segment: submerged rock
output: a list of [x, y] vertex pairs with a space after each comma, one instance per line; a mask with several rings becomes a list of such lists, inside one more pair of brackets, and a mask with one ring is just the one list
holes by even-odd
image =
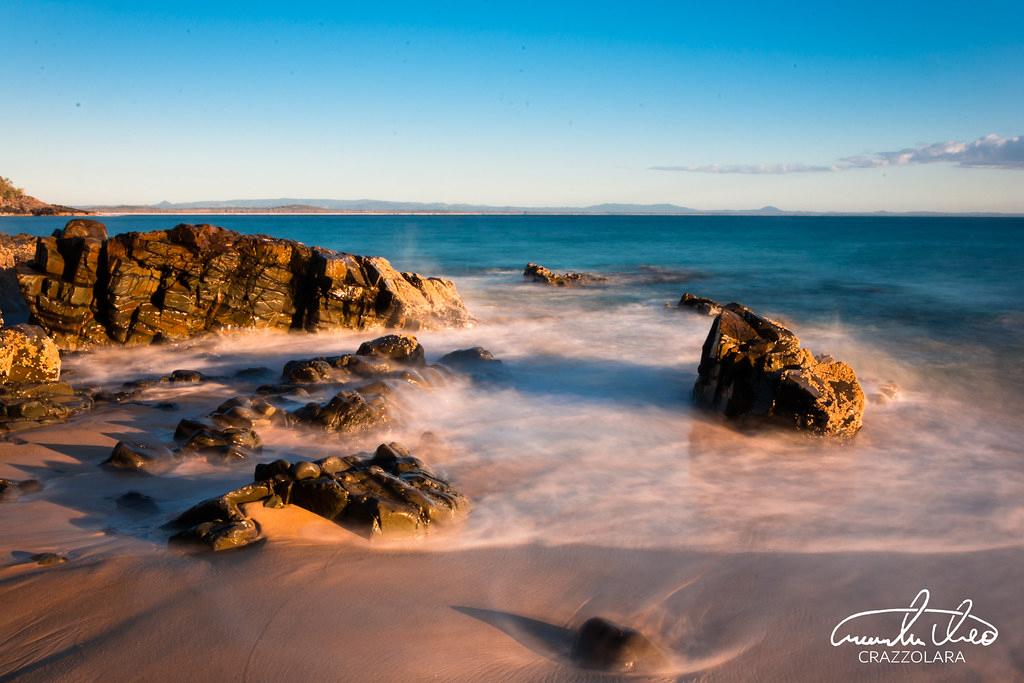
[[575, 286], [601, 283], [606, 282], [607, 278], [589, 273], [577, 272], [556, 273], [539, 264], [529, 263], [525, 268], [523, 274], [528, 281], [541, 283], [551, 286]]
[[711, 316], [716, 316], [721, 313], [723, 306], [714, 300], [704, 297], [697, 296], [686, 291], [682, 296], [678, 304], [678, 308], [687, 308], [704, 315]]
[[491, 352], [484, 348], [478, 346], [470, 348], [453, 351], [441, 357], [438, 362], [441, 364], [454, 369], [465, 370], [471, 370], [481, 368], [488, 368], [501, 364], [501, 361], [494, 356]]
[[620, 626], [600, 617], [594, 617], [586, 621], [579, 630], [572, 651], [573, 659], [581, 666], [585, 668], [619, 672], [632, 672], [655, 671], [667, 665], [665, 655], [645, 636], [636, 630]]
[[801, 347], [799, 339], [785, 327], [738, 304], [728, 304], [715, 319], [704, 345], [693, 395], [699, 405], [718, 411], [730, 418], [762, 418], [815, 434], [839, 437], [852, 437], [861, 428], [865, 398], [853, 369], [846, 364], [827, 356], [816, 356], [808, 349]]
[[118, 497], [115, 502], [118, 509], [133, 513], [144, 514], [154, 514], [159, 511], [159, 507], [156, 502], [152, 497], [137, 491], [129, 491]]
[[262, 500], [267, 508], [290, 504], [299, 506], [325, 518], [368, 535], [424, 532], [432, 525], [451, 522], [467, 509], [467, 501], [449, 483], [433, 475], [423, 464], [399, 444], [381, 444], [373, 455], [331, 456], [320, 461], [291, 463], [281, 460], [255, 466], [255, 482], [218, 497], [201, 502], [170, 523], [186, 529], [171, 537], [172, 542], [196, 542], [216, 551], [247, 545], [259, 539], [259, 526], [244, 514], [239, 505]]
[[382, 326], [417, 328], [426, 325], [462, 325], [472, 320], [451, 281], [396, 271], [387, 260], [312, 248], [294, 241], [258, 235], [245, 235], [212, 225], [179, 225], [170, 230], [127, 233], [107, 238], [101, 223], [71, 221], [64, 230], [37, 240], [34, 260], [17, 267], [17, 281], [33, 321], [44, 327], [60, 348], [73, 349], [106, 344], [139, 344], [187, 338], [206, 331], [241, 328], [318, 329]]

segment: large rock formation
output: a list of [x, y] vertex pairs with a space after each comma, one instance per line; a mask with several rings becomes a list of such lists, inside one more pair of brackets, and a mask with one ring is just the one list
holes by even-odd
[[721, 412], [731, 418], [753, 417], [767, 419], [816, 434], [840, 437], [852, 437], [861, 428], [865, 397], [852, 368], [828, 356], [816, 356], [808, 349], [802, 348], [796, 335], [779, 324], [756, 314], [746, 307], [734, 303], [728, 305], [718, 314], [704, 344], [693, 396], [698, 404]]
[[18, 268], [18, 282], [34, 322], [45, 328], [61, 348], [74, 349], [110, 343], [133, 344], [182, 339], [207, 331], [238, 328], [317, 329], [338, 327], [361, 328], [379, 326], [414, 328], [434, 324], [463, 325], [471, 319], [451, 281], [395, 271], [387, 260], [313, 248], [294, 241], [258, 235], [244, 235], [212, 225], [179, 225], [171, 230], [123, 234], [108, 238], [102, 224], [77, 219], [51, 237], [38, 239], [34, 261]]
[[332, 456], [316, 461], [289, 462], [282, 460], [256, 465], [254, 482], [219, 497], [203, 501], [176, 518], [171, 525], [185, 529], [170, 538], [174, 543], [195, 543], [216, 551], [236, 548], [251, 544], [260, 538], [260, 527], [242, 511], [241, 505], [261, 501], [272, 508], [292, 504], [367, 535], [420, 533], [435, 525], [453, 521], [467, 509], [466, 499], [447, 482], [433, 475], [423, 463], [397, 443], [380, 444], [373, 455]]

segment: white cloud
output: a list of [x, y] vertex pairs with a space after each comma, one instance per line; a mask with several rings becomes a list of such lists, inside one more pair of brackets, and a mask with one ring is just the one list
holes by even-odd
[[811, 165], [798, 163], [784, 164], [756, 164], [677, 166], [653, 166], [651, 170], [722, 174], [779, 174], [829, 172], [863, 168], [874, 168], [933, 163], [952, 163], [962, 167], [979, 167], [1024, 170], [1024, 137], [1020, 136], [1005, 138], [991, 134], [970, 142], [948, 141], [888, 152], [842, 158], [831, 165]]

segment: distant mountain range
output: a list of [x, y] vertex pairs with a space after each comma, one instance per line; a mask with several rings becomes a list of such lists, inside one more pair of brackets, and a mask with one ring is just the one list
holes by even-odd
[[953, 214], [938, 212], [826, 212], [786, 211], [774, 206], [750, 209], [701, 210], [669, 203], [645, 204], [607, 203], [578, 207], [555, 206], [543, 207], [503, 206], [472, 204], [452, 204], [436, 202], [404, 202], [368, 199], [342, 200], [337, 199], [287, 198], [242, 199], [183, 202], [164, 201], [151, 205], [95, 205], [80, 209], [46, 203], [28, 195], [6, 178], [0, 177], [0, 215], [68, 215], [98, 213], [103, 214], [302, 214], [451, 214], [530, 215], [743, 215], [760, 216], [783, 215], [904, 215], [927, 216], [951, 215], [974, 216], [1018, 216], [1022, 214], [1003, 214], [991, 212], [977, 212]]
[[906, 212], [831, 212], [787, 211], [771, 205], [753, 209], [702, 210], [669, 203], [648, 204], [607, 203], [578, 207], [555, 206], [543, 207], [530, 207], [506, 205], [454, 204], [435, 202], [405, 202], [365, 199], [348, 200], [304, 198], [267, 198], [176, 202], [163, 201], [153, 205], [101, 205], [87, 207], [97, 213], [120, 214], [231, 214], [236, 213], [247, 214], [275, 213], [284, 214], [456, 214], [529, 215], [742, 215], [760, 216], [783, 215], [897, 215], [924, 216], [958, 215], [967, 216], [1012, 216], [1021, 214], [1003, 214], [992, 212], [973, 212], [953, 214], [941, 212], [918, 211]]

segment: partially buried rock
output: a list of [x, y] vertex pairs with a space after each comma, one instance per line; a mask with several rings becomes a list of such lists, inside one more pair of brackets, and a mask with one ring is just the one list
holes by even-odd
[[785, 327], [738, 304], [728, 304], [716, 318], [703, 347], [697, 380], [693, 391], [696, 402], [701, 406], [721, 412], [727, 417], [765, 419], [789, 427], [821, 435], [840, 437], [852, 437], [861, 428], [865, 398], [852, 367], [828, 356], [816, 356], [808, 349], [801, 347], [799, 339]]
[[584, 668], [618, 672], [653, 672], [666, 666], [666, 656], [645, 636], [636, 630], [620, 626], [600, 617], [594, 617], [586, 621], [580, 628], [575, 641], [572, 654], [574, 660]]
[[381, 444], [373, 455], [332, 456], [316, 462], [289, 463], [285, 459], [255, 466], [255, 482], [218, 497], [201, 502], [177, 518], [171, 525], [186, 528], [171, 538], [172, 542], [190, 542], [202, 544], [215, 551], [247, 545], [259, 538], [259, 526], [245, 515], [240, 506], [245, 503], [264, 501], [265, 506], [296, 505], [339, 524], [367, 535], [420, 533], [434, 525], [452, 522], [468, 508], [465, 498], [448, 483], [432, 474], [423, 463], [398, 444]]
[[523, 274], [528, 281], [559, 287], [595, 284], [606, 282], [607, 278], [589, 273], [575, 272], [556, 273], [539, 264], [529, 263], [525, 268]]
[[65, 563], [68, 561], [67, 557], [51, 552], [32, 554], [30, 560], [41, 566], [52, 566]]
[[721, 313], [723, 306], [717, 302], [709, 298], [697, 296], [686, 291], [682, 296], [678, 304], [679, 308], [689, 309], [700, 314], [710, 316], [715, 316]]

